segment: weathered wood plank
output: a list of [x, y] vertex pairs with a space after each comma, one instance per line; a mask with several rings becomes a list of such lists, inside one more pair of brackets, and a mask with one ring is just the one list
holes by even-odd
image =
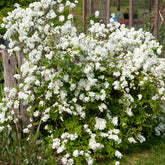
[[133, 27], [133, 7], [134, 5], [133, 4], [134, 0], [129, 0], [129, 26], [130, 28]]
[[2, 51], [3, 65], [4, 69], [4, 73], [5, 87], [8, 87], [10, 89], [16, 86], [17, 85], [16, 78], [15, 80], [14, 76], [16, 73], [17, 67], [16, 60], [16, 56], [14, 55], [10, 56], [7, 52], [8, 51], [4, 50]]
[[[21, 100], [20, 105], [19, 113], [22, 119], [21, 121], [21, 125], [22, 129], [26, 128], [29, 123], [29, 116], [27, 110], [27, 106], [23, 105], [23, 100], [22, 102]], [[25, 56], [23, 52], [16, 52], [16, 54], [18, 62], [17, 66], [20, 68], [24, 62]], [[23, 78], [21, 81], [18, 82], [21, 83], [23, 82]], [[20, 73], [21, 75], [21, 72]]]
[[[19, 67], [20, 68], [24, 61], [25, 55], [21, 52], [17, 52], [11, 56], [8, 54], [7, 50], [2, 50], [4, 51], [0, 51], [0, 54], [2, 54], [3, 62], [4, 73], [5, 87], [8, 87], [10, 89], [19, 85], [19, 83], [21, 83], [24, 81], [22, 80], [18, 82], [17, 81], [14, 77], [17, 71], [17, 67]], [[27, 127], [27, 126], [29, 123], [29, 116], [27, 110], [27, 106], [24, 106], [23, 104], [23, 100], [22, 102], [21, 100], [19, 109], [15, 110], [15, 115], [17, 116], [21, 116], [21, 119], [19, 121], [19, 127], [22, 130]], [[9, 93], [6, 92], [5, 95], [7, 97]]]

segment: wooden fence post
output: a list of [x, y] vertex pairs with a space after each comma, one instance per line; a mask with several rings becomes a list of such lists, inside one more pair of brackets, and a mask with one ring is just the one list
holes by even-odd
[[118, 9], [116, 10], [120, 11], [120, 0], [116, 1], [118, 2], [117, 6], [119, 7], [117, 7]]
[[110, 20], [110, 0], [107, 0], [107, 7], [106, 11], [107, 9], [106, 14], [106, 24], [108, 24]]
[[[17, 67], [19, 67], [20, 68], [23, 63], [23, 59], [25, 58], [24, 54], [21, 52], [17, 52], [17, 53], [10, 56], [7, 51], [8, 50], [4, 50], [0, 52], [2, 54], [3, 62], [4, 73], [5, 87], [8, 87], [10, 89], [19, 85], [21, 82], [17, 82], [17, 81], [14, 77], [17, 71]], [[15, 110], [16, 116], [21, 116], [20, 123], [19, 122], [19, 127], [22, 130], [27, 127], [27, 126], [29, 123], [29, 118], [28, 113], [26, 109], [27, 107], [23, 105], [23, 100], [22, 102], [21, 100], [19, 109]], [[6, 98], [7, 97], [9, 93], [7, 91], [5, 94]]]
[[[26, 128], [29, 123], [29, 116], [27, 110], [27, 106], [23, 105], [23, 101], [21, 101], [20, 104], [19, 115], [20, 113], [21, 119], [20, 124], [21, 122], [21, 127], [22, 129]], [[24, 62], [25, 56], [23, 52], [16, 52], [16, 54], [18, 62], [17, 66], [20, 68]], [[23, 82], [23, 80], [20, 82], [18, 83], [21, 83]]]
[[135, 0], [129, 0], [129, 27], [131, 28], [133, 25], [133, 5], [134, 7], [133, 2]]
[[[5, 50], [1, 51], [3, 62], [4, 73], [5, 87], [8, 87], [10, 89], [16, 86], [17, 85], [16, 78], [15, 80], [14, 76], [16, 73], [17, 67], [16, 60], [16, 56], [14, 55], [10, 56], [7, 52], [8, 51]], [[5, 93], [5, 95], [8, 95], [8, 93]]]
[[93, 0], [90, 0], [90, 15], [94, 14], [93, 13]]
[[87, 20], [86, 16], [87, 18], [87, 0], [83, 0], [83, 14], [84, 28], [84, 33], [86, 33]]
[[154, 26], [154, 35], [157, 40], [158, 38], [158, 31], [159, 17], [159, 8], [160, 0], [155, 0], [155, 13]]

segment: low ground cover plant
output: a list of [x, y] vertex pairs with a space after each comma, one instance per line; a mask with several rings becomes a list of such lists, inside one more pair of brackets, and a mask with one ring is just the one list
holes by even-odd
[[[129, 29], [125, 28], [125, 26], [111, 20], [107, 27], [103, 24], [91, 20], [89, 29], [87, 34], [81, 33], [79, 34], [76, 28], [71, 24], [72, 15], [65, 12], [65, 8], [72, 8], [76, 6], [77, 1], [72, 2], [59, 0], [42, 0], [38, 2], [31, 3], [28, 8], [24, 9], [17, 4], [15, 10], [10, 13], [4, 20], [3, 26], [7, 29], [4, 38], [11, 40], [7, 52], [14, 56], [16, 52], [20, 51], [25, 55], [24, 62], [14, 77], [17, 79], [19, 85], [13, 89], [5, 88], [5, 92], [8, 93], [0, 105], [0, 130], [1, 134], [5, 132], [10, 139], [12, 132], [16, 132], [16, 137], [11, 139], [17, 139], [20, 147], [27, 141], [30, 144], [29, 147], [37, 145], [44, 145], [45, 154], [47, 154], [47, 163], [52, 159], [52, 155], [48, 153], [54, 153], [54, 163], [71, 164], [93, 164], [97, 161], [101, 161], [107, 159], [111, 159], [113, 164], [118, 165], [120, 160], [125, 152], [132, 150], [139, 144], [144, 142], [155, 134], [159, 136], [163, 135], [165, 126], [164, 122], [165, 78], [165, 70], [164, 65], [158, 57], [161, 53], [161, 47], [159, 44], [149, 32], [145, 32], [141, 29], [137, 31], [133, 28]], [[23, 153], [21, 161], [28, 164], [31, 158]], [[21, 116], [18, 109], [23, 105], [28, 116]], [[35, 156], [41, 159], [43, 154]], [[32, 151], [28, 149], [28, 153]]]

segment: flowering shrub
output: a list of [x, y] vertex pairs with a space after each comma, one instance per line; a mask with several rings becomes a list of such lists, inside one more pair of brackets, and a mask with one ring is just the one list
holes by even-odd
[[65, 7], [73, 8], [77, 2], [73, 3], [67, 0], [64, 5], [61, 0], [42, 0], [38, 2], [31, 3], [27, 9], [20, 8], [17, 4], [15, 10], [8, 15], [4, 20], [4, 25], [8, 29], [4, 37], [10, 40], [8, 52], [13, 56], [17, 50], [24, 53], [26, 57], [20, 71], [15, 77], [19, 83], [18, 87], [12, 89], [4, 88], [10, 94], [1, 102], [0, 133], [6, 127], [10, 132], [15, 127], [12, 122], [17, 123], [20, 119], [24, 120], [24, 116], [20, 116], [15, 113], [19, 108], [22, 101], [29, 115], [29, 123], [21, 130], [25, 135], [28, 140], [37, 132], [35, 139], [41, 140], [47, 142], [47, 152], [54, 150], [60, 160], [64, 164], [93, 164], [95, 160], [100, 160], [108, 158], [114, 160], [114, 164], [118, 164], [124, 153], [123, 150], [136, 143], [142, 143], [155, 134], [160, 136], [164, 130], [163, 105], [165, 98], [165, 70], [164, 65], [157, 56], [161, 53], [161, 46], [156, 42], [151, 34], [141, 30], [135, 31], [134, 28], [128, 29], [113, 20], [107, 25], [107, 29], [104, 24], [91, 22], [91, 26], [88, 30], [88, 34], [77, 34], [77, 30], [71, 23], [72, 15], [64, 16], [63, 13]]

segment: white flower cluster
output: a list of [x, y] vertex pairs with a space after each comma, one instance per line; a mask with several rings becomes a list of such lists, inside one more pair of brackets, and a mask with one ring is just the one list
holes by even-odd
[[118, 129], [112, 129], [114, 130], [109, 130], [107, 133], [103, 132], [100, 133], [99, 136], [102, 137], [113, 140], [119, 144], [122, 142], [122, 138], [121, 140], [118, 135], [120, 132], [120, 130]]
[[105, 147], [103, 146], [105, 145], [99, 144], [101, 143], [96, 143], [95, 138], [96, 134], [92, 134], [91, 137], [91, 139], [89, 141], [89, 149], [91, 149], [95, 151], [100, 149]]
[[106, 120], [105, 119], [97, 118], [96, 116], [95, 120], [96, 122], [95, 126], [95, 130], [104, 130], [106, 127]]

